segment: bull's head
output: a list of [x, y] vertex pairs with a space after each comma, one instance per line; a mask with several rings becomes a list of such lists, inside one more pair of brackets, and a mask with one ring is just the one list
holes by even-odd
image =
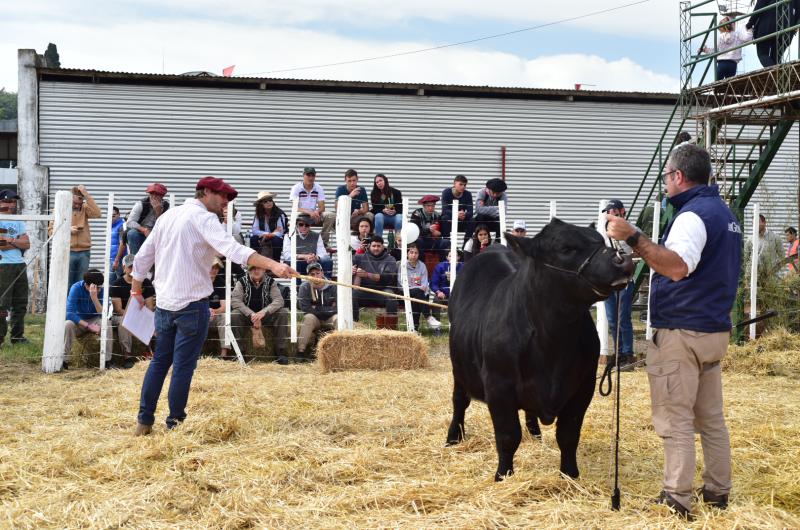
[[634, 269], [630, 256], [623, 256], [614, 249], [605, 245], [603, 237], [593, 229], [573, 225], [555, 218], [533, 238], [520, 238], [507, 233], [505, 235], [510, 247], [521, 257], [535, 261], [535, 270], [550, 277], [564, 289], [564, 294], [571, 294], [572, 299], [588, 302], [593, 302], [605, 299], [615, 290], [625, 289]]

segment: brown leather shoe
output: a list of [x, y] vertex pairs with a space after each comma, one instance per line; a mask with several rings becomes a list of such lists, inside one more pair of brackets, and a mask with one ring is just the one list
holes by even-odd
[[665, 505], [671, 509], [677, 514], [688, 520], [692, 520], [690, 509], [685, 507], [668, 493], [662, 490], [657, 498], [652, 501], [656, 504], [661, 504]]
[[137, 423], [137, 424], [134, 436], [143, 436], [150, 435], [152, 432], [152, 426], [139, 423]]
[[710, 492], [706, 490], [705, 486], [704, 486], [696, 491], [699, 498], [701, 498], [704, 503], [713, 507], [723, 510], [728, 507], [728, 494], [715, 494]]

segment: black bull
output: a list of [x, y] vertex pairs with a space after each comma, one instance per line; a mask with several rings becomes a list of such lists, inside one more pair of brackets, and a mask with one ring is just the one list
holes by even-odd
[[473, 398], [486, 402], [492, 419], [499, 461], [494, 479], [499, 480], [513, 472], [513, 457], [522, 439], [518, 411], [525, 410], [527, 428], [532, 435], [541, 436], [537, 418], [546, 426], [557, 420], [556, 437], [561, 454], [560, 472], [575, 478], [579, 475], [576, 454], [583, 419], [594, 393], [600, 345], [595, 325], [590, 314], [590, 305], [608, 297], [612, 291], [624, 288], [633, 270], [632, 261], [605, 246], [603, 239], [596, 231], [553, 219], [535, 238], [519, 238], [507, 233], [508, 248], [498, 245], [470, 260], [458, 276], [448, 310], [451, 325], [450, 350], [454, 379], [452, 420], [447, 435], [447, 444], [455, 444], [463, 440], [465, 411]]

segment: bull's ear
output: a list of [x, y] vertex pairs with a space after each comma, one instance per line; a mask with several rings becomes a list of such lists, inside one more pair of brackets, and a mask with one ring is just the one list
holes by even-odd
[[521, 256], [533, 256], [533, 241], [531, 238], [514, 236], [511, 232], [506, 232], [504, 235], [509, 247], [516, 253]]

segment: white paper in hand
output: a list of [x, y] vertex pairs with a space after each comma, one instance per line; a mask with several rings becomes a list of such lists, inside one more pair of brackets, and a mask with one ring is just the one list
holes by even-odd
[[123, 320], [122, 325], [144, 344], [148, 344], [154, 333], [154, 312], [139, 302], [135, 297], [131, 296], [129, 300], [126, 312]]

